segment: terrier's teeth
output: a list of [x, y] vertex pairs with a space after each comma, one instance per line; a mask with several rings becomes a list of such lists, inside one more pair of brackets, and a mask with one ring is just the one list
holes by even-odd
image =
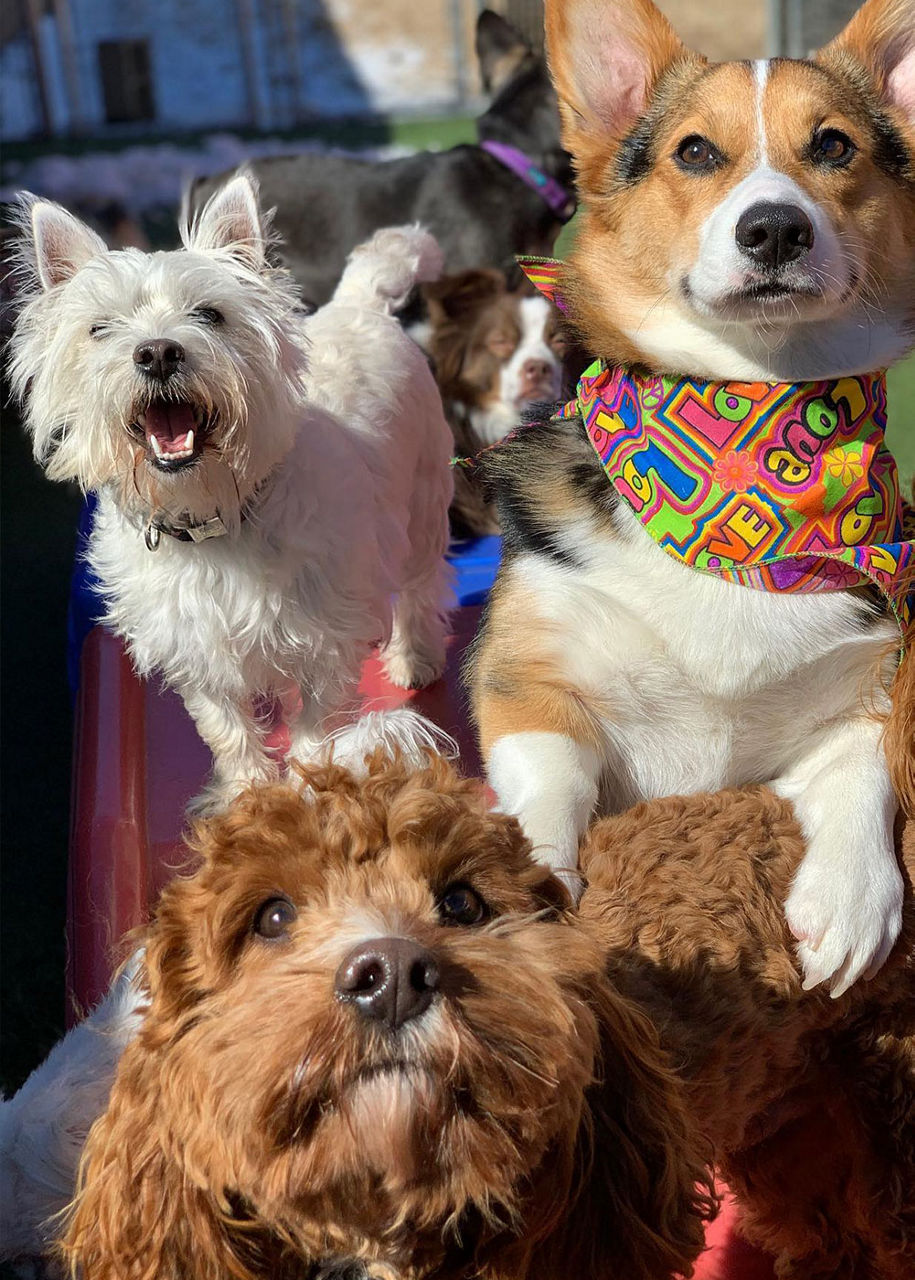
[[151, 445], [154, 453], [157, 458], [161, 458], [163, 455], [163, 451], [155, 434], [151, 434], [150, 439]]
[[186, 439], [186, 444], [184, 452], [188, 454], [192, 453], [194, 448], [194, 430], [189, 430]]

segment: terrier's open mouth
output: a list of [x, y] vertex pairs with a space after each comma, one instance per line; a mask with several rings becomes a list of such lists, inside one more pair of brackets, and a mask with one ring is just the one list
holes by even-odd
[[145, 443], [150, 464], [163, 471], [173, 472], [196, 462], [202, 452], [213, 418], [200, 406], [187, 401], [154, 401], [135, 416], [130, 431]]

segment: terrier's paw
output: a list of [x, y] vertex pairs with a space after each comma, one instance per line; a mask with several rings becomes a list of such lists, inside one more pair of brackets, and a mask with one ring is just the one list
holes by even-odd
[[250, 776], [227, 778], [214, 774], [200, 792], [189, 800], [186, 807], [187, 816], [194, 818], [206, 818], [222, 812], [253, 782], [268, 781], [276, 781], [277, 771], [260, 770]]
[[386, 675], [394, 686], [406, 689], [420, 689], [432, 684], [442, 675], [445, 665], [445, 656], [444, 651], [435, 654], [423, 651], [394, 649], [384, 652], [383, 663]]
[[458, 748], [453, 738], [412, 708], [402, 707], [387, 711], [367, 712], [325, 739], [322, 752], [358, 776], [366, 776], [368, 759], [380, 748], [391, 758], [399, 757], [412, 768], [419, 769], [428, 766], [431, 758], [440, 754], [453, 759], [457, 758]]
[[900, 932], [902, 920], [903, 882], [896, 863], [880, 859], [880, 866], [859, 865], [856, 875], [849, 866], [841, 867], [816, 861], [808, 854], [800, 866], [786, 904], [786, 917], [790, 930], [798, 941], [797, 954], [804, 973], [803, 989], [810, 990], [822, 983], [827, 984], [832, 999], [843, 995], [857, 980], [874, 976], [886, 960]]

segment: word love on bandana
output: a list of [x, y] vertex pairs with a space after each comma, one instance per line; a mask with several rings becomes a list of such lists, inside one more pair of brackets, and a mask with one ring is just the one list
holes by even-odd
[[881, 588], [903, 627], [910, 617], [903, 584], [908, 567], [915, 564], [915, 544], [902, 538], [902, 516], [895, 461], [884, 443], [886, 393], [882, 373], [807, 384], [712, 382], [652, 375], [636, 369], [606, 368], [598, 361], [583, 374], [576, 399], [559, 411], [561, 417], [581, 416], [592, 444], [610, 481], [657, 543], [684, 564], [746, 586], [780, 592], [846, 589], [871, 580]]
[[[749, 587], [777, 592], [838, 590], [873, 582], [882, 590], [903, 629], [912, 616], [911, 576], [915, 569], [915, 543], [904, 538], [896, 464], [885, 444], [886, 388], [882, 372], [811, 383], [738, 383], [654, 375], [638, 368], [612, 368], [597, 360], [581, 377], [576, 398], [559, 411], [560, 418], [580, 417], [609, 480], [657, 543], [682, 564]], [[526, 259], [520, 265], [541, 291], [562, 308], [558, 262]]]

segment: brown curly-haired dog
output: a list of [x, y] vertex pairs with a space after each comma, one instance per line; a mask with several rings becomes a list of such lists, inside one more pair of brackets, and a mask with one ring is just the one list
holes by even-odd
[[63, 1246], [84, 1280], [224, 1280], [229, 1277], [438, 1277], [654, 1280], [687, 1271], [703, 1244], [702, 1218], [713, 1208], [699, 1140], [650, 1021], [602, 976], [602, 948], [564, 909], [566, 894], [530, 854], [515, 820], [488, 811], [484, 790], [438, 759], [417, 774], [378, 758], [362, 782], [338, 768], [310, 769], [304, 799], [282, 785], [248, 791], [226, 814], [195, 828], [201, 869], [165, 888], [145, 944], [150, 1006], [140, 1033], [124, 1052], [107, 1113], [95, 1124], [86, 1147], [82, 1186]]
[[563, 893], [533, 859], [514, 819], [488, 812], [483, 790], [438, 759], [416, 774], [377, 758], [364, 782], [338, 769], [310, 770], [305, 800], [282, 786], [249, 791], [228, 814], [196, 828], [201, 870], [165, 890], [146, 944], [151, 1007], [140, 1035], [124, 1053], [108, 1112], [93, 1128], [65, 1249], [87, 1280], [252, 1277], [434, 1277], [438, 1280], [657, 1280], [691, 1268], [710, 1206], [701, 1157], [714, 1157], [740, 1199], [748, 1234], [776, 1255], [783, 1280], [910, 1280], [915, 1270], [915, 939], [915, 822], [901, 836], [907, 902], [902, 937], [883, 971], [837, 1000], [803, 988], [781, 906], [804, 847], [789, 806], [762, 787], [659, 800], [594, 825], [581, 854], [589, 882], [578, 917], [563, 910]]
[[650, 1017], [684, 1086], [689, 1111], [712, 1144], [720, 1169], [741, 1203], [744, 1234], [776, 1256], [779, 1280], [911, 1280], [915, 1273], [915, 1014], [915, 822], [909, 820], [900, 840], [906, 891], [903, 931], [886, 968], [836, 1001], [820, 990], [805, 992], [780, 906], [804, 850], [790, 806], [763, 787], [654, 801], [594, 825], [582, 849], [582, 867], [591, 882], [582, 899], [581, 913], [606, 950], [609, 981]]

